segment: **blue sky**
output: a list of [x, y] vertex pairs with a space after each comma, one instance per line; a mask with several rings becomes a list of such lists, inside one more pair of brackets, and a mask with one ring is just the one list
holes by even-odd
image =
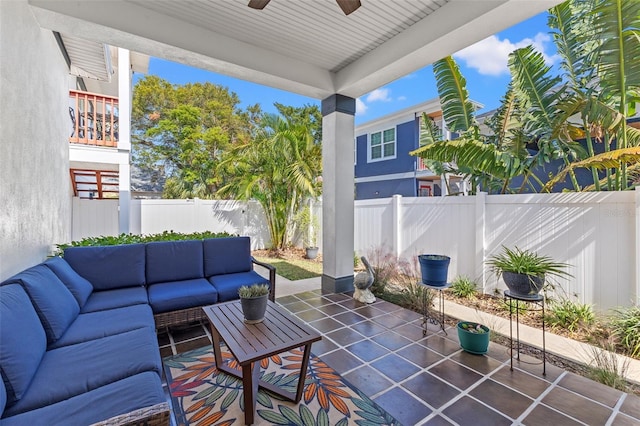
[[[496, 108], [505, 91], [510, 78], [507, 67], [507, 55], [515, 49], [533, 43], [545, 57], [548, 64], [554, 64], [557, 60], [553, 43], [547, 25], [547, 16], [545, 12], [464, 49], [454, 55], [467, 82], [467, 87], [472, 99], [486, 106], [481, 112]], [[319, 104], [318, 100], [199, 69], [151, 57], [148, 74], [159, 76], [173, 84], [183, 84], [191, 82], [209, 82], [221, 85], [236, 93], [241, 101], [241, 108], [258, 102], [265, 112], [276, 112], [273, 103], [278, 102], [286, 105], [299, 106], [306, 104]], [[431, 67], [428, 66], [371, 92], [357, 100], [356, 124], [360, 124], [437, 97], [437, 91]], [[142, 76], [137, 73], [134, 77], [134, 83]]]

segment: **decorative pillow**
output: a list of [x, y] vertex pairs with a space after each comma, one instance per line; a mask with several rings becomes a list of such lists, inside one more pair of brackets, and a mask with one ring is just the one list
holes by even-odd
[[93, 291], [93, 287], [89, 281], [82, 277], [75, 271], [71, 267], [64, 259], [56, 256], [47, 260], [44, 264], [51, 269], [66, 286], [75, 298], [78, 303], [80, 308], [82, 308]]
[[88, 280], [92, 285], [94, 289], [98, 291], [145, 285], [145, 244], [129, 244], [125, 245], [84, 247], [72, 247], [64, 250], [64, 260], [81, 276]]
[[10, 281], [20, 283], [28, 295], [39, 317], [46, 334], [48, 343], [52, 343], [62, 336], [69, 326], [79, 314], [79, 305], [71, 293], [58, 277], [48, 268], [41, 263], [14, 276]]
[[151, 242], [146, 245], [146, 272], [147, 284], [203, 278], [203, 248], [201, 240], [187, 241]]
[[229, 237], [227, 238], [220, 238], [206, 239], [203, 241], [204, 253], [204, 265], [205, 277], [224, 274], [247, 272], [252, 270], [251, 253], [251, 245], [249, 237]]
[[46, 349], [46, 335], [34, 308], [23, 288], [16, 283], [0, 286], [0, 355], [0, 370], [6, 391], [6, 403], [9, 407], [21, 398], [29, 386], [38, 368]]

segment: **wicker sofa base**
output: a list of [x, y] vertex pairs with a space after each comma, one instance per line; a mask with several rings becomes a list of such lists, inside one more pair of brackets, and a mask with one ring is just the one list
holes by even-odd
[[154, 315], [156, 329], [159, 330], [165, 327], [186, 324], [206, 319], [204, 312], [201, 306], [190, 308], [180, 310], [167, 312]]
[[139, 409], [134, 411], [110, 418], [92, 425], [90, 426], [110, 426], [114, 425], [123, 426], [166, 426], [170, 425], [170, 410], [168, 402], [165, 402], [151, 406]]

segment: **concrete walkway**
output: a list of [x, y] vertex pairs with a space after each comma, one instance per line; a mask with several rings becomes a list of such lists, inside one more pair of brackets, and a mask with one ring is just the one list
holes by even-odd
[[[588, 344], [580, 342], [557, 335], [547, 330], [545, 334], [546, 352], [583, 364], [589, 364], [598, 348]], [[496, 316], [445, 300], [444, 309], [446, 315], [460, 319], [482, 323], [498, 333], [509, 337], [509, 320], [501, 317]], [[321, 289], [321, 278], [318, 277], [295, 281], [291, 281], [277, 274], [276, 281], [276, 298], [288, 295], [296, 294]], [[520, 324], [520, 342], [542, 349], [542, 333], [540, 329]], [[640, 385], [640, 360], [633, 359], [622, 355], [616, 355], [620, 365], [628, 362], [627, 379]], [[262, 275], [268, 277], [267, 271], [256, 266], [256, 271]], [[515, 339], [516, 328], [514, 323], [513, 331]]]

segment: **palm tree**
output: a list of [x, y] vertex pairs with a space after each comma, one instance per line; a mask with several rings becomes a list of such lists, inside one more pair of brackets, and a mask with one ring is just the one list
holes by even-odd
[[218, 191], [222, 195], [227, 195], [243, 199], [256, 199], [264, 209], [273, 249], [284, 249], [289, 244], [289, 226], [295, 213], [300, 209], [301, 202], [308, 197], [316, 197], [320, 190], [321, 160], [321, 146], [315, 142], [311, 128], [304, 123], [273, 114], [265, 114], [262, 119], [260, 126], [251, 142], [234, 149], [221, 164], [221, 168], [232, 175], [227, 184]]
[[[514, 51], [508, 59], [512, 82], [497, 113], [487, 122], [494, 134], [488, 137], [479, 136], [468, 118], [459, 121], [467, 96], [464, 79], [453, 72], [440, 72], [442, 67], [454, 70], [455, 62], [448, 57], [433, 65], [445, 117], [450, 116], [467, 127], [458, 141], [445, 141], [426, 146], [413, 153], [424, 158], [457, 164], [459, 171], [468, 170], [471, 177], [493, 191], [497, 191], [497, 184], [502, 183], [499, 192], [507, 192], [512, 177], [523, 176], [520, 192], [527, 185], [534, 190], [549, 191], [568, 176], [575, 191], [581, 190], [573, 171], [581, 167], [591, 168], [594, 185], [583, 189], [627, 189], [630, 185], [627, 164], [637, 171], [640, 159], [635, 148], [640, 144], [640, 131], [628, 126], [626, 118], [636, 112], [633, 107], [640, 97], [640, 64], [636, 59], [640, 54], [640, 2], [632, 0], [572, 0], [551, 9], [549, 23], [561, 60], [562, 74], [554, 76], [540, 53], [530, 46]], [[559, 158], [564, 164], [562, 169], [544, 185], [534, 173], [535, 169]], [[603, 142], [605, 152], [597, 155], [593, 144]], [[606, 170], [606, 178], [601, 180], [597, 170]], [[535, 151], [527, 152], [526, 146], [535, 146]], [[586, 139], [586, 149], [577, 141]], [[448, 102], [457, 106], [449, 108]], [[531, 182], [536, 180], [537, 188]]]

